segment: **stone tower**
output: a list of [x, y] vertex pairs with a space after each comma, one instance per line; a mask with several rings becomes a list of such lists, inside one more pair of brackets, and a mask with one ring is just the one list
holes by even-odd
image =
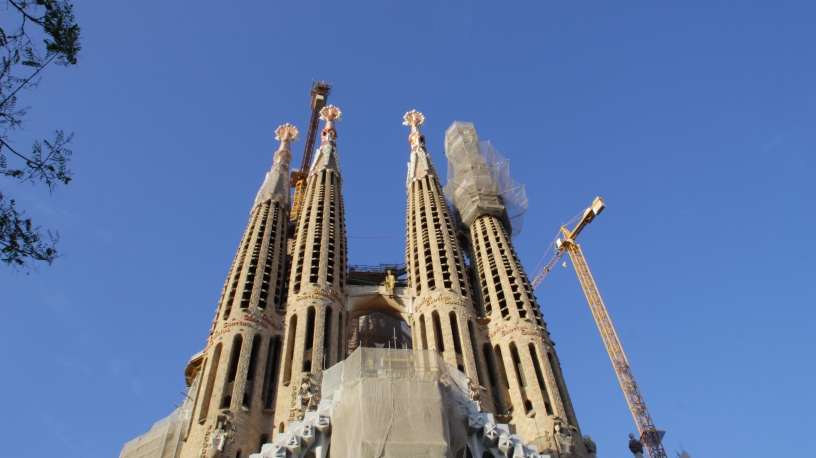
[[[441, 354], [447, 362], [484, 387], [488, 377], [480, 352], [481, 341], [468, 273], [463, 254], [458, 242], [452, 216], [445, 199], [440, 181], [430, 156], [425, 147], [425, 139], [418, 128], [424, 124], [424, 116], [416, 110], [406, 113], [404, 124], [412, 127], [409, 139], [411, 153], [406, 184], [408, 194], [406, 244], [406, 267], [414, 303], [411, 327], [413, 331], [413, 349], [435, 350]], [[491, 411], [487, 395], [486, 406]]]
[[[283, 349], [283, 362], [275, 418], [281, 433], [291, 421], [301, 420], [305, 412], [313, 407], [319, 397], [316, 392], [323, 370], [344, 359], [346, 346], [345, 295], [347, 262], [346, 251], [347, 244], [342, 193], [342, 180], [336, 143], [337, 134], [334, 125], [340, 119], [341, 111], [330, 104], [320, 111], [320, 116], [326, 123], [321, 133], [321, 142], [309, 169], [303, 206], [298, 219], [289, 280], [289, 295], [285, 319], [286, 332]], [[303, 393], [311, 393], [304, 397]]]
[[490, 363], [490, 384], [496, 392], [497, 411], [511, 413], [518, 432], [542, 450], [560, 450], [569, 442], [580, 457], [585, 455], [576, 417], [572, 407], [557, 357], [527, 276], [517, 256], [510, 238], [511, 227], [502, 193], [503, 179], [510, 180], [494, 173], [488, 157], [482, 152], [476, 130], [471, 123], [455, 122], [446, 133], [446, 153], [454, 173], [450, 187], [459, 223], [469, 231], [471, 250], [478, 275], [478, 296], [482, 303], [493, 353]]
[[218, 456], [246, 456], [268, 440], [272, 425], [269, 413], [275, 394], [283, 325], [277, 312], [283, 308], [286, 297], [286, 247], [289, 200], [288, 168], [292, 155], [289, 144], [297, 139], [298, 130], [287, 123], [276, 130], [276, 139], [281, 141], [279, 150], [275, 153], [273, 166], [267, 174], [255, 200], [249, 221], [225, 285], [199, 370], [201, 375], [195, 391], [191, 418], [183, 435], [186, 439], [180, 456], [184, 458]]
[[[514, 223], [507, 210], [513, 207], [504, 179], [495, 172], [495, 162], [480, 144], [473, 124], [456, 122], [446, 133], [446, 155], [449, 161], [448, 185], [443, 189], [420, 130], [425, 117], [415, 110], [405, 114], [404, 124], [410, 127], [410, 161], [407, 168], [406, 265], [355, 266], [348, 267], [343, 196], [335, 124], [340, 120], [341, 110], [329, 104], [318, 111], [324, 123], [319, 147], [306, 174], [302, 205], [295, 222], [290, 221], [289, 143], [297, 139], [298, 130], [286, 123], [275, 131], [281, 143], [252, 208], [248, 224], [226, 282], [205, 350], [193, 357], [185, 371], [190, 389], [185, 403], [143, 435], [125, 445], [121, 458], [318, 458], [337, 457], [440, 456], [588, 458], [555, 351], [527, 277], [510, 242]], [[359, 325], [353, 342], [367, 341], [347, 357], [349, 320], [386, 321], [373, 315], [378, 312], [402, 327], [399, 342], [395, 326], [387, 327], [389, 334], [361, 339]]]

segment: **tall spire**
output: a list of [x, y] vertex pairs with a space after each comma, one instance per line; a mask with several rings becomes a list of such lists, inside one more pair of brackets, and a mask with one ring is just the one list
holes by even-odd
[[435, 176], [436, 172], [431, 159], [425, 147], [425, 138], [420, 131], [419, 127], [423, 126], [425, 119], [424, 115], [416, 110], [411, 110], [405, 114], [403, 125], [411, 126], [411, 133], [408, 138], [411, 148], [411, 157], [408, 166], [408, 173], [406, 186], [410, 187], [410, 183], [414, 180], [422, 178], [428, 175]]
[[278, 151], [275, 152], [271, 170], [267, 173], [264, 181], [256, 197], [253, 208], [259, 204], [268, 200], [281, 203], [288, 207], [290, 198], [288, 172], [290, 162], [292, 158], [292, 154], [290, 148], [290, 143], [294, 141], [298, 141], [298, 129], [293, 125], [286, 123], [275, 130], [275, 139], [281, 142]]
[[325, 127], [321, 130], [321, 143], [317, 150], [310, 168], [310, 175], [327, 168], [334, 170], [336, 175], [340, 176], [339, 161], [336, 145], [337, 132], [333, 124], [341, 120], [341, 110], [333, 105], [329, 105], [320, 110], [320, 119], [326, 121]]

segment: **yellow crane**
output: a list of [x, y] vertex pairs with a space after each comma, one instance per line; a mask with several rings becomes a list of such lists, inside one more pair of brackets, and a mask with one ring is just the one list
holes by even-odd
[[311, 105], [312, 110], [309, 127], [306, 138], [301, 168], [292, 170], [290, 176], [290, 184], [295, 190], [290, 217], [290, 221], [297, 221], [302, 206], [302, 202], [305, 194], [305, 185], [313, 155], [319, 121], [319, 115], [322, 108], [326, 106], [327, 99], [331, 92], [332, 85], [323, 81], [314, 81], [313, 79], [310, 94], [312, 98]]
[[643, 444], [650, 458], [668, 458], [660, 440], [666, 432], [656, 429], [631, 369], [623, 349], [581, 249], [575, 240], [582, 230], [600, 214], [606, 206], [602, 198], [596, 197], [591, 206], [584, 211], [574, 229], [570, 230], [562, 226], [555, 244], [555, 255], [533, 279], [532, 286], [536, 289], [565, 252], [569, 253], [593, 315], [636, 424]]

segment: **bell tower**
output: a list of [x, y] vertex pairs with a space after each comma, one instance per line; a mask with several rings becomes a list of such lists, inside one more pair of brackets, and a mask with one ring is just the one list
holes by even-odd
[[412, 321], [413, 348], [438, 351], [448, 363], [457, 368], [473, 381], [485, 388], [488, 378], [480, 351], [479, 325], [476, 321], [477, 315], [474, 309], [472, 294], [463, 254], [458, 242], [451, 213], [445, 200], [439, 178], [425, 144], [425, 139], [419, 128], [424, 124], [425, 116], [414, 109], [404, 116], [404, 124], [411, 127], [409, 138], [411, 149], [407, 180], [408, 202], [406, 220], [407, 230], [406, 257], [407, 273], [414, 301]]
[[275, 419], [280, 430], [293, 421], [301, 420], [304, 413], [309, 407], [302, 405], [298, 393], [305, 383], [311, 389], [319, 385], [323, 370], [343, 360], [346, 346], [345, 294], [346, 282], [347, 248], [342, 191], [342, 180], [336, 143], [335, 123], [340, 121], [341, 111], [332, 104], [320, 110], [320, 118], [326, 122], [321, 134], [321, 141], [311, 165], [306, 182], [302, 208], [298, 217], [289, 282], [289, 292], [285, 320], [286, 333], [283, 350], [283, 361]]
[[510, 196], [503, 190], [518, 185], [509, 178], [509, 168], [500, 169], [495, 158], [488, 156], [497, 152], [481, 144], [473, 124], [456, 121], [446, 132], [446, 154], [454, 174], [448, 185], [459, 222], [469, 233], [470, 247], [478, 278], [478, 294], [486, 320], [490, 348], [485, 351], [489, 366], [490, 383], [498, 412], [507, 414], [509, 422], [528, 440], [543, 451], [556, 451], [560, 454], [571, 449], [578, 457], [586, 455], [574, 411], [571, 404], [557, 356], [528, 279], [511, 241], [512, 228], [506, 205]]
[[276, 139], [281, 142], [273, 163], [255, 199], [248, 224], [226, 281], [200, 367], [201, 377], [193, 395], [195, 403], [187, 430], [182, 432], [185, 442], [180, 456], [184, 458], [228, 456], [246, 456], [271, 438], [271, 412], [276, 394], [283, 324], [277, 311], [283, 308], [286, 297], [285, 263], [289, 199], [288, 169], [291, 158], [290, 142], [297, 140], [298, 131], [294, 126], [286, 124], [276, 129]]

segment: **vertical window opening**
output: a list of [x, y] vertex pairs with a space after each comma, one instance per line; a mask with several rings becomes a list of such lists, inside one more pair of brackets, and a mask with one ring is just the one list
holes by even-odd
[[213, 390], [219, 364], [222, 347], [222, 343], [217, 343], [210, 362], [209, 373], [206, 380], [206, 388], [202, 399], [203, 399], [201, 410], [199, 416], [199, 423], [206, 419]]
[[290, 319], [287, 342], [286, 343], [287, 354], [284, 360], [284, 377], [283, 382], [288, 386], [291, 379], [292, 366], [292, 362], [294, 355], [294, 347], [297, 328], [297, 315], [293, 315]]
[[250, 358], [248, 368], [242, 405], [247, 408], [251, 407], [252, 398], [254, 390], [256, 369], [261, 345], [261, 338], [259, 334], [254, 336], [250, 353]]
[[425, 350], [429, 350], [426, 332], [426, 326], [425, 322], [424, 315], [420, 315], [420, 332], [422, 349]]
[[456, 317], [455, 312], [451, 312], [449, 315], [452, 334], [454, 345], [454, 349], [457, 354], [461, 355], [462, 351], [459, 331], [457, 318]]
[[500, 380], [501, 389], [508, 414], [510, 413], [512, 408], [512, 403], [509, 394], [509, 385], [501, 350], [500, 345], [495, 345], [494, 350], [495, 362]]
[[504, 390], [500, 383], [500, 378], [493, 353], [490, 344], [485, 343], [482, 348], [482, 352], [488, 366], [488, 374], [494, 405], [498, 413], [503, 413], [506, 411], [504, 405]]
[[515, 372], [517, 378], [522, 388], [526, 388], [527, 386], [526, 378], [524, 376], [524, 372], [522, 367], [520, 357], [516, 346], [513, 342], [510, 345], [510, 350], [513, 361], [513, 365]]
[[325, 369], [331, 365], [330, 357], [331, 351], [330, 344], [331, 340], [332, 326], [332, 310], [330, 307], [326, 307], [324, 323], [323, 354], [323, 369]]
[[468, 321], [468, 327], [469, 337], [471, 344], [471, 348], [474, 360], [474, 365], [476, 369], [477, 377], [480, 386], [485, 386], [485, 382], [483, 378], [482, 367], [480, 359], [474, 331], [474, 327], [471, 321]]
[[280, 363], [281, 349], [281, 340], [279, 336], [269, 338], [267, 357], [267, 363], [264, 377], [263, 400], [264, 409], [271, 409], [274, 405], [277, 386], [277, 380]]
[[315, 330], [315, 318], [316, 312], [314, 307], [309, 307], [307, 311], [307, 317], [304, 348], [303, 352], [302, 361], [303, 361], [301, 370], [305, 372], [311, 372], [311, 363], [313, 355], [313, 351]]
[[238, 334], [234, 337], [231, 352], [227, 382], [229, 383], [234, 382], [237, 374], [237, 370], [243, 341], [242, 335]]
[[539, 387], [546, 395], [547, 391], [542, 370], [539, 362], [536, 350], [534, 344], [530, 343], [528, 346], [531, 358], [532, 359], [537, 380]]
[[440, 319], [438, 314], [435, 310], [432, 315], [432, 322], [433, 322], [436, 347], [436, 350], [441, 353], [445, 351], [444, 343], [443, 339]]

